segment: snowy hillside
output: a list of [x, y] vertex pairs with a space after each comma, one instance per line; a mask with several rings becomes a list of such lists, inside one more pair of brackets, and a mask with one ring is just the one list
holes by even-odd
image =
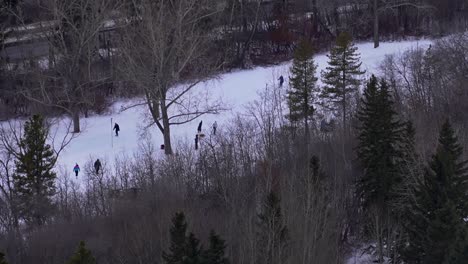
[[[108, 163], [112, 163], [117, 154], [125, 153], [131, 157], [133, 152], [138, 149], [138, 144], [142, 141], [141, 136], [150, 122], [146, 106], [137, 106], [124, 111], [120, 111], [123, 106], [128, 106], [140, 102], [136, 99], [131, 101], [121, 101], [114, 104], [111, 110], [111, 114], [82, 119], [83, 132], [71, 142], [60, 156], [59, 161], [60, 171], [67, 171], [72, 175], [72, 168], [76, 162], [82, 167], [86, 162], [98, 158]], [[215, 80], [200, 84], [195, 88], [197, 93], [205, 91], [215, 98], [222, 98], [223, 104], [230, 109], [218, 115], [208, 115], [183, 125], [171, 127], [172, 139], [175, 149], [178, 141], [193, 142], [199, 120], [203, 120], [203, 130], [207, 132], [216, 119], [219, 129], [223, 130], [223, 125], [235, 115], [245, 111], [245, 105], [259, 97], [257, 92], [265, 87], [267, 83], [273, 83], [282, 74], [288, 80], [290, 62], [277, 66], [264, 68], [260, 67], [251, 70], [239, 71], [221, 75]], [[378, 49], [374, 49], [372, 43], [357, 44], [361, 57], [363, 68], [367, 71], [366, 75], [378, 73], [377, 66], [387, 54], [393, 54], [417, 47], [426, 47], [432, 42], [428, 40], [396, 42], [382, 43]], [[158, 148], [163, 142], [163, 137], [155, 125], [146, 130], [151, 136], [152, 141]], [[318, 65], [317, 74], [326, 67], [327, 61], [326, 53], [315, 56], [315, 61]], [[113, 137], [111, 119], [119, 124], [121, 129], [119, 137]], [[65, 131], [65, 127], [60, 127], [61, 133]]]

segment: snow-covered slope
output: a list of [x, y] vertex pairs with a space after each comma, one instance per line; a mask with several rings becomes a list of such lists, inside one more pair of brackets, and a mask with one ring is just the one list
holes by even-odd
[[[116, 155], [127, 153], [130, 157], [138, 148], [138, 144], [142, 141], [141, 136], [150, 120], [147, 116], [148, 112], [146, 106], [139, 106], [120, 112], [121, 107], [137, 103], [138, 99], [130, 101], [120, 101], [114, 104], [109, 114], [82, 119], [83, 132], [76, 137], [60, 156], [59, 163], [63, 170], [67, 171], [71, 174], [75, 162], [82, 166], [91, 159], [99, 158], [112, 164]], [[207, 115], [186, 124], [172, 127], [172, 139], [174, 143], [179, 140], [193, 142], [198, 123], [203, 119], [203, 128], [206, 132], [216, 119], [219, 129], [237, 113], [242, 113], [246, 104], [258, 98], [257, 92], [265, 87], [266, 83], [274, 83], [281, 74], [288, 80], [290, 62], [278, 66], [268, 67], [259, 67], [254, 69], [234, 72], [221, 75], [215, 80], [200, 84], [195, 88], [197, 93], [206, 91], [216, 98], [221, 97], [225, 106], [229, 106], [230, 110], [221, 113], [217, 115]], [[378, 49], [374, 49], [372, 43], [357, 44], [363, 62], [362, 67], [367, 71], [367, 75], [377, 73], [377, 67], [386, 55], [402, 52], [415, 47], [426, 47], [432, 42], [428, 40], [393, 42], [382, 43]], [[162, 136], [155, 125], [145, 131], [151, 135], [152, 142], [157, 146], [163, 143]], [[327, 61], [326, 54], [321, 54], [314, 57], [318, 67], [317, 75], [326, 67]], [[121, 129], [119, 137], [113, 137], [111, 119], [119, 124]], [[65, 132], [65, 127], [60, 127], [61, 133]]]

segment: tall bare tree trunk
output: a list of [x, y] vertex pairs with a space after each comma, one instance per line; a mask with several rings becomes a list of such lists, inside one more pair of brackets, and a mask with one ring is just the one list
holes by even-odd
[[374, 48], [378, 48], [379, 46], [379, 23], [378, 4], [378, 0], [373, 0], [373, 13], [374, 19], [373, 17], [374, 27], [373, 37], [374, 39]]
[[314, 32], [313, 33], [317, 36], [319, 32], [319, 15], [317, 3], [317, 0], [313, 0], [312, 4], [313, 18], [313, 28]]
[[164, 99], [162, 100], [161, 101], [161, 112], [163, 125], [164, 129], [163, 134], [165, 155], [169, 155], [173, 154], [171, 143], [170, 134], [170, 129], [169, 118], [166, 105], [165, 99]]
[[[346, 116], [347, 118], [346, 111], [347, 113], [346, 104], [346, 73], [344, 70], [342, 73], [342, 78], [343, 96], [342, 100], [343, 106], [342, 104], [343, 116], [343, 130], [346, 135], [347, 129], [347, 121]], [[343, 54], [343, 55], [342, 61], [344, 66], [346, 63], [345, 54]]]
[[72, 111], [73, 130], [73, 133], [79, 133], [80, 131], [80, 122], [79, 111], [77, 107], [74, 107]]

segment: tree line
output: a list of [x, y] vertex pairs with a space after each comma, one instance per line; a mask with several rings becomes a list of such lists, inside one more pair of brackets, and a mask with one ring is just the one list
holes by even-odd
[[[382, 78], [372, 77], [363, 81], [358, 54], [348, 34], [341, 34], [329, 56], [329, 66], [322, 73], [323, 87], [319, 87], [311, 43], [302, 40], [295, 53], [289, 83], [279, 88], [275, 81], [267, 87], [249, 113], [250, 118], [238, 117], [215, 138], [208, 138], [205, 146], [196, 153], [191, 146], [181, 145], [177, 154], [161, 160], [155, 157], [155, 148], [150, 138], [142, 141], [140, 150], [131, 157], [125, 155], [117, 158], [113, 170], [103, 161], [102, 175], [95, 175], [91, 159], [84, 167], [84, 187], [77, 186], [60, 168], [54, 168], [58, 154], [46, 141], [49, 126], [41, 116], [33, 116], [24, 126], [23, 133], [3, 127], [1, 169], [2, 189], [1, 234], [0, 247], [10, 263], [66, 263], [81, 240], [85, 241], [94, 257], [81, 244], [77, 254], [97, 263], [136, 262], [178, 263], [182, 259], [188, 263], [203, 263], [212, 256], [216, 261], [238, 263], [343, 263], [350, 250], [365, 242], [376, 244], [365, 249], [379, 263], [390, 260], [395, 263], [464, 263], [468, 242], [466, 196], [467, 185], [465, 120], [457, 108], [443, 104], [448, 100], [454, 105], [462, 105], [463, 69], [452, 60], [465, 58], [464, 34], [437, 42], [427, 50], [416, 49], [398, 57], [390, 56], [382, 63]], [[331, 109], [341, 119], [333, 131], [320, 131], [316, 126], [320, 114]], [[437, 90], [441, 78], [445, 80], [442, 93]], [[366, 83], [363, 92], [359, 93], [360, 81]], [[419, 74], [439, 77], [420, 78]], [[451, 110], [441, 114], [439, 108]], [[289, 109], [286, 117], [282, 109]]]
[[[120, 156], [112, 171], [104, 160], [102, 175], [95, 175], [91, 160], [84, 168], [84, 187], [77, 186], [55, 163], [60, 152], [46, 143], [50, 133], [47, 119], [35, 114], [17, 131], [13, 125], [1, 129], [1, 170], [0, 249], [5, 252], [9, 263], [66, 263], [82, 239], [90, 251], [81, 242], [72, 263], [147, 263], [202, 263], [206, 261], [242, 263], [341, 263], [354, 244], [363, 241], [376, 242], [368, 250], [380, 264], [389, 259], [395, 263], [463, 263], [467, 251], [466, 165], [466, 110], [466, 33], [438, 41], [428, 49], [416, 49], [400, 55], [387, 57], [381, 66], [381, 78], [374, 77], [364, 80], [358, 53], [348, 32], [339, 34], [329, 54], [329, 65], [319, 76], [324, 86], [319, 86], [313, 55], [319, 44], [302, 37], [294, 49], [294, 57], [289, 84], [279, 88], [274, 82], [267, 86], [261, 95], [261, 100], [249, 110], [250, 118], [238, 117], [196, 154], [190, 146], [181, 145], [177, 154], [162, 160], [155, 159], [155, 146], [148, 137], [134, 157]], [[144, 9], [132, 2], [128, 11], [141, 19], [123, 30], [121, 42], [127, 49], [117, 50], [121, 73], [129, 87], [138, 87], [157, 127], [166, 136], [170, 135], [170, 126], [189, 121], [200, 114], [221, 110], [215, 101], [209, 109], [199, 105], [174, 117], [167, 114], [168, 108], [177, 106], [177, 97], [168, 99], [168, 91], [177, 83], [183, 83], [179, 95], [184, 96], [224, 64], [217, 61], [206, 62], [212, 22], [198, 19], [217, 11], [189, 1], [179, 6], [143, 0]], [[68, 6], [66, 0], [57, 12], [63, 19], [57, 35], [50, 39], [57, 54], [72, 54], [52, 63], [54, 67], [22, 76], [23, 83], [35, 80], [41, 85], [21, 91], [23, 95], [39, 102], [57, 104], [73, 115], [74, 109], [88, 109], [81, 101], [102, 77], [94, 75], [90, 56], [101, 56], [87, 36], [96, 36], [96, 25], [86, 25], [93, 19], [106, 19], [91, 11], [108, 7], [115, 2], [75, 2]], [[322, 115], [328, 111], [339, 117], [338, 125], [333, 131], [321, 131], [315, 127]], [[194, 19], [200, 24], [193, 28], [180, 26]], [[89, 35], [67, 29], [88, 27]], [[202, 73], [192, 67], [200, 64], [209, 65]], [[249, 23], [244, 23], [245, 31], [253, 30]], [[256, 28], [265, 26], [256, 17]], [[51, 94], [58, 100], [49, 102]], [[254, 42], [246, 39], [247, 47]], [[68, 93], [53, 92], [52, 88]]]
[[[41, 37], [40, 45], [34, 47], [2, 45], [0, 105], [6, 117], [40, 112], [44, 114], [68, 114], [72, 120], [74, 133], [81, 132], [80, 117], [104, 111], [113, 101], [113, 96], [145, 96], [139, 104], [148, 106], [152, 125], [163, 134], [166, 153], [172, 154], [171, 127], [188, 122], [204, 114], [223, 111], [222, 103], [211, 99], [209, 104], [190, 105], [190, 111], [182, 111], [188, 106], [176, 107], [184, 102], [180, 99], [189, 96], [194, 98], [196, 102], [208, 100], [195, 90], [206, 80], [221, 72], [236, 68], [246, 68], [255, 65], [276, 63], [291, 58], [299, 42], [304, 39], [313, 43], [318, 50], [327, 49], [342, 32], [348, 32], [356, 39], [368, 39], [373, 36], [376, 48], [380, 39], [395, 36], [418, 35], [442, 35], [464, 27], [467, 15], [466, 6], [460, 1], [409, 0], [405, 1], [386, 0], [382, 1], [357, 0], [335, 1], [314, 0], [306, 1], [254, 1], [240, 0], [186, 2], [182, 5], [172, 1], [149, 1], [109, 0], [96, 2], [88, 0], [72, 1], [10, 1], [4, 0], [1, 10], [0, 18], [5, 29], [1, 39], [20, 37], [21, 31], [7, 30], [16, 27], [20, 29], [36, 21], [32, 36]], [[17, 57], [14, 62], [4, 60], [10, 54]], [[45, 54], [35, 56], [36, 50], [45, 49]], [[112, 33], [108, 33], [107, 27], [113, 27]], [[49, 24], [40, 21], [54, 21]], [[182, 84], [179, 90], [173, 88]], [[167, 113], [178, 112], [173, 115]]]

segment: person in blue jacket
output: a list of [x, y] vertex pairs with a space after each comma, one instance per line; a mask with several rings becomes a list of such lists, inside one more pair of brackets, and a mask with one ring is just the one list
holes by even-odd
[[76, 177], [78, 177], [78, 172], [79, 174], [80, 168], [79, 166], [76, 162], [76, 164], [73, 169], [73, 170], [75, 173]]

